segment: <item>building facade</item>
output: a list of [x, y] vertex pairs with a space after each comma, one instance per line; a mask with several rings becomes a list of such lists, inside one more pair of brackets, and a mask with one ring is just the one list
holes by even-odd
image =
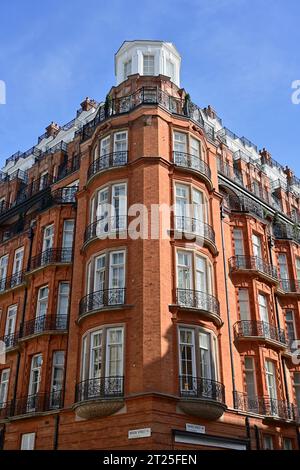
[[[0, 432], [2, 449], [269, 449], [299, 449], [300, 367], [297, 363], [297, 340], [300, 336], [300, 182], [289, 169], [278, 164], [265, 149], [259, 151], [252, 142], [229, 131], [211, 107], [198, 108], [180, 85], [180, 56], [172, 44], [158, 41], [126, 41], [115, 55], [116, 86], [112, 87], [103, 103], [86, 98], [72, 121], [64, 126], [51, 123], [36, 145], [24, 153], [18, 152], [6, 160], [0, 183], [0, 335], [5, 351], [0, 364]], [[155, 235], [150, 230], [154, 206], [175, 208], [168, 214], [160, 212]], [[137, 236], [137, 204], [148, 210], [138, 227], [149, 228], [147, 236]]]

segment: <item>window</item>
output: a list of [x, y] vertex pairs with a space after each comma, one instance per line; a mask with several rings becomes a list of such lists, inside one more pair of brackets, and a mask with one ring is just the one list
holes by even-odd
[[42, 251], [50, 250], [53, 246], [54, 238], [54, 225], [52, 224], [48, 226], [47, 226], [44, 228], [43, 241]]
[[3, 197], [1, 198], [0, 199], [0, 213], [4, 211], [6, 207], [6, 199], [7, 198]]
[[13, 305], [8, 307], [6, 320], [5, 329], [5, 336], [6, 338], [4, 340], [6, 344], [6, 347], [8, 347], [12, 344], [14, 344], [12, 336], [15, 334], [16, 323], [17, 313], [17, 305]]
[[121, 250], [119, 251], [113, 251], [106, 253], [104, 253], [94, 258], [90, 263], [88, 269], [88, 281], [87, 285], [89, 290], [93, 289], [91, 293], [93, 292], [98, 294], [93, 296], [95, 304], [93, 307], [96, 308], [106, 305], [115, 305], [124, 303], [125, 273], [125, 251]]
[[132, 70], [132, 62], [133, 61], [129, 60], [128, 61], [124, 63], [124, 80], [126, 80], [127, 79], [130, 74], [131, 76]]
[[4, 369], [3, 371], [2, 369], [0, 380], [0, 409], [5, 407], [6, 406], [8, 391], [9, 379], [10, 373], [10, 369]]
[[8, 262], [8, 255], [3, 255], [5, 256], [0, 257], [0, 291], [6, 290], [5, 289], [6, 285], [6, 281]]
[[283, 438], [283, 450], [293, 450], [293, 443], [292, 439], [288, 438]]
[[295, 372], [294, 375], [294, 387], [296, 402], [296, 404], [298, 408], [299, 411], [300, 409], [300, 372]]
[[105, 237], [109, 234], [117, 232], [121, 230], [125, 230], [127, 226], [127, 183], [118, 183], [108, 187], [103, 188], [98, 191], [96, 198], [96, 208], [95, 221], [98, 221], [96, 231], [97, 237]]
[[192, 137], [191, 136], [189, 140], [190, 146], [190, 154], [195, 157], [200, 158], [201, 156], [201, 148], [200, 141]]
[[85, 399], [95, 396], [99, 396], [102, 392], [106, 395], [114, 394], [123, 392], [123, 365], [124, 343], [124, 334], [123, 327], [110, 327], [101, 329], [89, 333], [83, 338], [82, 349], [82, 370], [81, 374], [83, 380], [88, 378], [89, 382], [89, 387], [83, 390], [83, 394], [89, 394], [80, 398]]
[[286, 328], [287, 334], [287, 338], [291, 349], [293, 349], [293, 343], [296, 339], [296, 334], [294, 316], [294, 311], [292, 310], [286, 310], [285, 317]]
[[203, 294], [212, 294], [212, 268], [208, 259], [192, 252], [177, 250], [177, 257], [177, 301], [181, 304], [187, 306], [200, 308], [206, 306], [206, 298]]
[[36, 312], [36, 318], [45, 316], [47, 313], [48, 303], [48, 299], [49, 291], [48, 286], [43, 286], [45, 287], [41, 287], [38, 292], [38, 296]]
[[252, 236], [253, 254], [256, 257], [260, 259], [262, 259], [262, 254], [261, 239], [260, 237], [254, 234]]
[[45, 171], [41, 173], [40, 179], [39, 190], [42, 190], [46, 188], [48, 183], [48, 173], [49, 172]]
[[127, 157], [128, 143], [128, 135], [127, 131], [124, 131], [120, 132], [116, 132], [114, 135], [114, 153], [113, 157], [114, 159], [113, 164], [116, 165], [125, 161], [126, 161]]
[[169, 78], [170, 76], [171, 81], [175, 82], [175, 67], [174, 63], [167, 59], [166, 62], [166, 74]]
[[72, 259], [72, 252], [74, 233], [74, 222], [73, 218], [68, 220], [64, 220], [63, 231], [62, 247], [62, 251], [61, 260], [64, 262], [70, 262]]
[[204, 227], [203, 222], [207, 222], [207, 202], [203, 193], [197, 189], [186, 185], [175, 183], [175, 225], [176, 229], [181, 231], [195, 233], [200, 236], [204, 234]]
[[287, 257], [285, 253], [281, 253], [277, 255], [279, 256], [278, 257], [279, 271], [281, 280], [285, 281], [285, 282], [289, 280], [288, 267], [287, 261]]
[[27, 434], [22, 434], [21, 441], [21, 450], [34, 450], [35, 446], [35, 433], [25, 433]]
[[186, 154], [187, 152], [187, 135], [184, 133], [178, 132], [174, 132], [173, 137], [174, 141], [173, 143], [175, 155], [176, 156], [180, 157], [180, 155], [181, 153]]
[[265, 295], [263, 294], [259, 294], [258, 296], [259, 310], [260, 318], [261, 322], [263, 322], [263, 329], [265, 326], [268, 327], [264, 324], [269, 324], [269, 317], [267, 303], [267, 299]]
[[263, 446], [265, 450], [273, 450], [274, 448], [273, 441], [273, 437], [270, 435], [264, 435], [263, 438]]
[[268, 393], [268, 395], [270, 399], [270, 411], [272, 415], [277, 415], [278, 413], [277, 398], [277, 390], [276, 381], [275, 370], [275, 366], [273, 362], [269, 360], [266, 360], [265, 363], [266, 377], [266, 381]]
[[300, 281], [300, 258], [298, 257], [296, 257], [296, 276], [298, 281]]
[[111, 141], [110, 135], [101, 139], [100, 144], [100, 157], [102, 157], [110, 154], [110, 139]]
[[146, 55], [146, 53], [143, 57], [143, 75], [154, 75], [154, 55]]
[[62, 401], [62, 393], [64, 378], [64, 374], [65, 352], [63, 351], [56, 351], [53, 353], [52, 374], [51, 381], [51, 385], [50, 404], [51, 408], [57, 408], [61, 407]]
[[255, 369], [254, 358], [250, 357], [245, 357], [244, 361], [245, 375], [246, 388], [247, 398], [248, 409], [250, 412], [259, 413], [258, 406], [257, 394], [256, 383], [256, 378]]
[[21, 247], [15, 251], [14, 257], [13, 270], [12, 272], [13, 276], [14, 276], [22, 270], [23, 259], [24, 251], [24, 247]]
[[[217, 371], [216, 367], [217, 361], [217, 353], [216, 338], [213, 333], [201, 328], [197, 328], [179, 327], [179, 359], [180, 387], [182, 392], [197, 393], [198, 387], [199, 389], [198, 381], [202, 380], [207, 384], [208, 381], [217, 379]], [[202, 392], [202, 396], [212, 394], [209, 386], [201, 386]]]
[[201, 142], [192, 136], [182, 132], [174, 131], [173, 135], [173, 139], [174, 161], [176, 165], [187, 167], [202, 172], [204, 171], [203, 167], [202, 156], [202, 149]]
[[38, 402], [38, 398], [37, 395], [39, 391], [41, 378], [42, 356], [41, 354], [32, 357], [30, 374], [30, 378], [28, 392], [26, 412], [34, 411]]
[[67, 327], [68, 312], [69, 304], [69, 299], [70, 283], [68, 282], [60, 282], [59, 284], [58, 291], [57, 314], [56, 320], [57, 326], [60, 329], [66, 329]]
[[235, 228], [234, 227], [233, 234], [234, 242], [235, 256], [244, 256], [244, 245], [243, 232], [241, 229]]
[[250, 320], [250, 309], [249, 294], [248, 289], [240, 288], [238, 291], [238, 296], [240, 312], [240, 318], [242, 321], [246, 321]]

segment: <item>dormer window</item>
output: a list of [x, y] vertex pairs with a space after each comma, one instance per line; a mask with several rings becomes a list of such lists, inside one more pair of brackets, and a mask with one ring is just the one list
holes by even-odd
[[154, 75], [154, 55], [144, 55], [143, 58], [143, 75]]
[[128, 77], [128, 76], [132, 74], [132, 62], [133, 61], [129, 60], [128, 61], [124, 63], [124, 79], [125, 81]]

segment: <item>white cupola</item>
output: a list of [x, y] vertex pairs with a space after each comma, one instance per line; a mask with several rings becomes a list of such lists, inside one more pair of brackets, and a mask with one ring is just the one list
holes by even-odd
[[122, 82], [127, 79], [129, 75], [135, 74], [155, 76], [162, 74], [170, 77], [171, 81], [180, 87], [180, 71], [181, 57], [177, 50], [172, 43], [160, 41], [136, 40], [132, 41], [125, 41], [115, 55], [115, 68], [116, 84], [118, 85]]

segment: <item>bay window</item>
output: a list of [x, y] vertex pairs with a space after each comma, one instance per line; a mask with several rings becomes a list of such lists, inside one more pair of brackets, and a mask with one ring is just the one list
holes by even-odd
[[218, 379], [217, 364], [217, 340], [215, 336], [211, 331], [201, 328], [183, 327], [179, 327], [179, 362], [180, 384], [180, 389], [182, 394], [192, 395], [200, 392], [202, 397], [213, 398], [214, 391], [212, 386], [207, 386]]
[[100, 308], [105, 305], [112, 305], [123, 304], [125, 299], [125, 250], [117, 250], [103, 253], [93, 258], [89, 263], [87, 267], [87, 292], [90, 296], [89, 304], [86, 306], [90, 310]]
[[88, 383], [88, 387], [82, 386], [79, 400], [94, 398], [98, 396], [111, 396], [123, 393], [124, 353], [124, 328], [120, 326], [115, 327], [106, 327], [90, 332], [83, 338], [82, 347], [82, 359], [81, 378], [84, 383]]
[[122, 230], [126, 230], [127, 224], [127, 184], [124, 182], [120, 182], [100, 189], [92, 199], [91, 204], [91, 223], [96, 222], [96, 235], [101, 238], [107, 236], [108, 234], [115, 233]]
[[202, 156], [203, 152], [202, 148], [201, 141], [197, 139], [189, 134], [183, 132], [177, 131], [173, 131], [173, 147], [174, 163], [177, 165], [191, 168], [206, 173], [206, 170], [203, 165], [203, 158]]
[[175, 229], [181, 231], [194, 233], [200, 236], [206, 235], [206, 232], [204, 228], [208, 218], [208, 212], [207, 208], [208, 202], [203, 192], [194, 187], [188, 185], [176, 183], [175, 186]]
[[128, 130], [122, 130], [105, 136], [101, 138], [98, 145], [96, 145], [94, 152], [94, 160], [92, 174], [99, 171], [112, 167], [125, 165], [127, 163], [128, 143]]
[[191, 307], [201, 308], [209, 310], [208, 302], [213, 289], [212, 272], [212, 267], [210, 261], [205, 257], [195, 252], [183, 250], [178, 250], [176, 255], [177, 257], [177, 300], [180, 305]]

